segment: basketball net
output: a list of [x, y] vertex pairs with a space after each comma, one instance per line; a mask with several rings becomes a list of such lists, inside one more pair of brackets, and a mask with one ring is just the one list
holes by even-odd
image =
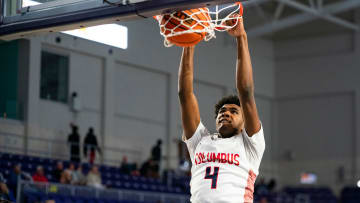
[[[166, 39], [170, 37], [191, 33], [206, 33], [204, 40], [208, 41], [213, 38], [216, 38], [215, 31], [221, 31], [221, 32], [229, 30], [237, 26], [239, 18], [242, 18], [242, 5], [237, 2], [236, 3], [223, 5], [217, 5], [208, 9], [207, 7], [197, 9], [195, 10], [199, 10], [190, 14], [186, 13], [186, 17], [182, 19], [176, 16], [176, 12], [154, 16], [154, 18], [158, 21], [160, 29], [160, 33], [164, 38], [164, 46], [169, 47], [174, 46], [171, 42]], [[166, 27], [167, 23], [173, 19], [174, 19], [180, 22], [179, 24], [170, 29]], [[200, 20], [194, 16], [199, 14], [205, 14], [202, 16], [206, 16], [206, 20]], [[196, 23], [191, 26], [184, 22], [188, 21], [193, 19]], [[180, 26], [188, 28], [188, 29], [180, 31], [177, 30]], [[235, 22], [230, 25], [226, 22]], [[200, 26], [203, 29], [198, 29]], [[169, 18], [164, 18], [166, 16]], [[193, 29], [196, 27], [197, 29]], [[167, 19], [164, 21], [162, 20]], [[192, 11], [196, 9], [191, 10]]]

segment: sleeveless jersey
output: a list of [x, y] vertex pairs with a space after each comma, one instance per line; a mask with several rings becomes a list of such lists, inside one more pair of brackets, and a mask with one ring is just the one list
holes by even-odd
[[239, 134], [229, 138], [222, 138], [215, 134], [210, 134], [201, 122], [200, 122], [193, 136], [187, 140], [183, 135], [183, 140], [186, 144], [191, 158], [192, 164], [191, 172], [192, 174], [190, 185], [191, 191], [191, 203], [253, 203], [254, 182], [259, 172], [260, 163], [265, 149], [265, 144], [262, 125], [260, 130], [251, 137], [249, 137], [244, 129]]

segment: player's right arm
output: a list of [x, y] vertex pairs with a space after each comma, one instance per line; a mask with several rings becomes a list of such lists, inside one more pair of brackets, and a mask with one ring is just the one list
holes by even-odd
[[183, 128], [186, 139], [190, 139], [195, 132], [200, 122], [200, 114], [197, 100], [193, 91], [193, 63], [194, 51], [195, 47], [194, 46], [188, 47], [183, 48], [183, 51], [180, 64], [178, 76], [178, 93], [180, 102], [182, 123]]

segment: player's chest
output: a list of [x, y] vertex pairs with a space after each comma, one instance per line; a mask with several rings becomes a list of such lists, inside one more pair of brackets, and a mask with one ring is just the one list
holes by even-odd
[[195, 166], [205, 165], [208, 164], [215, 163], [228, 165], [239, 166], [239, 164], [247, 161], [246, 156], [243, 140], [242, 141], [241, 137], [224, 139], [212, 139], [209, 136], [208, 138], [201, 140], [196, 149], [195, 152], [194, 162]]

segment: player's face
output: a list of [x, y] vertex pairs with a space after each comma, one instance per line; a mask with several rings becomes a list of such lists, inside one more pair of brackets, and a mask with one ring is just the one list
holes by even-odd
[[241, 107], [235, 104], [224, 104], [219, 110], [216, 120], [216, 130], [224, 137], [230, 137], [238, 133], [243, 127], [244, 123], [242, 111]]

